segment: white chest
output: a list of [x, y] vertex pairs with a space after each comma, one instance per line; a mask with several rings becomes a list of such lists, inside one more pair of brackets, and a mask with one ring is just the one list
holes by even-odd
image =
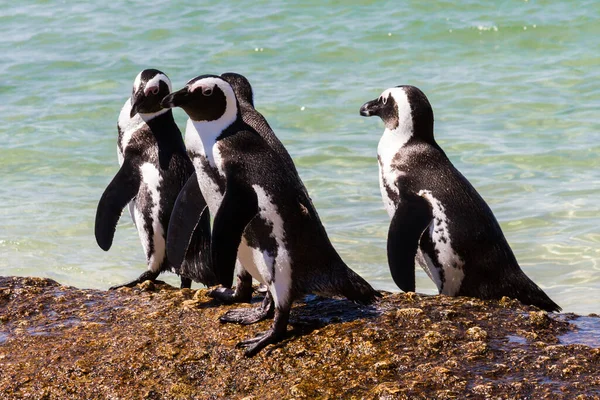
[[218, 182], [214, 181], [218, 179], [225, 183], [225, 176], [219, 144], [216, 140], [221, 131], [214, 131], [210, 125], [196, 123], [189, 119], [186, 127], [185, 140], [186, 147], [193, 156], [192, 160], [195, 168], [198, 180], [199, 186], [209, 208], [210, 214], [215, 215], [222, 201], [224, 193], [220, 191]]
[[[207, 203], [211, 215], [215, 215], [223, 199], [224, 194], [220, 191], [218, 182], [214, 180], [215, 174], [210, 172], [208, 169], [206, 157], [202, 156], [197, 156], [192, 160], [195, 168], [199, 186], [203, 196]], [[225, 177], [219, 175], [219, 179], [225, 181]]]
[[410, 137], [409, 135], [402, 135], [390, 130], [386, 129], [379, 142], [378, 147], [379, 171], [379, 180], [381, 193], [384, 206], [390, 218], [394, 215], [397, 205], [392, 196], [397, 197], [399, 193], [397, 185], [397, 180], [402, 173], [397, 167], [393, 165], [393, 161], [397, 154], [406, 143]]
[[120, 167], [123, 163], [125, 151], [128, 146], [131, 139], [136, 132], [146, 124], [140, 115], [136, 114], [133, 118], [130, 117], [131, 107], [131, 100], [128, 99], [122, 108], [118, 120], [118, 126], [121, 132], [120, 141], [120, 147], [117, 152]]

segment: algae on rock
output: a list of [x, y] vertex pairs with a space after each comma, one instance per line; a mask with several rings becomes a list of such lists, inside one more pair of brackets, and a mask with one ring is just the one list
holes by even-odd
[[252, 326], [220, 325], [219, 316], [234, 306], [225, 306], [207, 296], [207, 290], [180, 290], [166, 285], [142, 284], [135, 288], [113, 292], [66, 287], [48, 279], [7, 277], [0, 280], [0, 399], [24, 397], [54, 399], [104, 398], [191, 399], [366, 398], [381, 399], [424, 398], [577, 398], [598, 398], [600, 391], [600, 349], [576, 344], [559, 345], [559, 335], [576, 328], [571, 323], [508, 299], [495, 302], [464, 298], [386, 293], [376, 307], [360, 306], [347, 301], [310, 296], [293, 308], [288, 338], [283, 342], [269, 347], [253, 358], [245, 358], [236, 345], [239, 340], [268, 328], [270, 320]]

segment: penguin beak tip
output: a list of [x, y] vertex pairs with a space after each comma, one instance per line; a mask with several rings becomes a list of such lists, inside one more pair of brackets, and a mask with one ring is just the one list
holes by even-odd
[[371, 111], [368, 106], [368, 102], [367, 104], [365, 104], [361, 107], [359, 112], [361, 116], [365, 117], [369, 117], [372, 116]]
[[163, 108], [171, 108], [174, 106], [171, 104], [171, 100], [170, 95], [168, 95], [162, 99], [160, 103], [160, 106]]

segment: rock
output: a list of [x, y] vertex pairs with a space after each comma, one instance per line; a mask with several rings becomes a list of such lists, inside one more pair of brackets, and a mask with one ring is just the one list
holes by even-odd
[[529, 314], [529, 320], [531, 325], [535, 327], [539, 327], [542, 328], [546, 327], [550, 324], [550, 320], [546, 311], [534, 311]]
[[138, 285], [138, 288], [143, 291], [146, 291], [151, 292], [156, 291], [156, 287], [155, 283], [149, 280], [147, 280]]
[[575, 335], [578, 329], [571, 321], [578, 317], [544, 313], [510, 299], [495, 301], [410, 294], [386, 294], [377, 306], [362, 306], [343, 300], [311, 296], [293, 307], [287, 340], [268, 347], [253, 358], [245, 358], [236, 343], [269, 328], [271, 321], [245, 326], [219, 323], [219, 316], [238, 305], [226, 306], [208, 296], [208, 290], [180, 290], [164, 284], [146, 282], [135, 288], [115, 291], [83, 290], [62, 286], [49, 279], [0, 277], [0, 398], [69, 399], [110, 398], [180, 399], [363, 398], [371, 399], [430, 398], [594, 398], [600, 391], [600, 349], [578, 344], [560, 345], [561, 334]]
[[466, 332], [466, 336], [470, 339], [476, 341], [483, 341], [487, 340], [488, 335], [486, 331], [476, 326], [477, 327], [472, 327], [467, 330]]
[[404, 308], [396, 310], [396, 317], [400, 319], [409, 320], [420, 316], [423, 314], [423, 310], [418, 308]]

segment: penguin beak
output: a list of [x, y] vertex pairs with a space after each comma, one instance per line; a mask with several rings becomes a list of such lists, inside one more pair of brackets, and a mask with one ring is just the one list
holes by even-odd
[[139, 112], [139, 108], [140, 108], [146, 97], [142, 94], [144, 93], [140, 91], [139, 92], [134, 94], [131, 100], [132, 104], [131, 110], [130, 113], [130, 118], [132, 118]]
[[189, 93], [187, 87], [185, 87], [178, 91], [172, 93], [164, 97], [161, 102], [161, 108], [169, 108], [180, 107], [188, 103], [189, 99]]
[[379, 99], [375, 99], [364, 104], [360, 109], [360, 115], [366, 117], [375, 116], [373, 115], [378, 115], [381, 108], [381, 103]]

